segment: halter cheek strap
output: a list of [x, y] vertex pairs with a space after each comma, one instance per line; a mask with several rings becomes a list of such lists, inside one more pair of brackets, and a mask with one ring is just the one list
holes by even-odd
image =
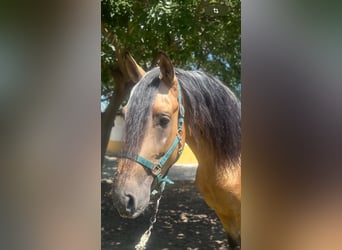
[[182, 104], [182, 100], [181, 91], [179, 84], [178, 85], [178, 101], [179, 105], [178, 124], [178, 128], [175, 140], [174, 141], [168, 150], [161, 158], [158, 163], [154, 163], [143, 157], [138, 155], [134, 155], [127, 153], [122, 153], [119, 157], [129, 159], [138, 163], [151, 171], [152, 175], [156, 178], [157, 182], [158, 189], [154, 189], [152, 193], [158, 192], [159, 189], [161, 193], [163, 191], [166, 183], [173, 184], [173, 181], [167, 177], [167, 171], [163, 176], [161, 173], [163, 168], [168, 160], [174, 152], [178, 145], [177, 157], [176, 162], [181, 155], [183, 150], [181, 141], [182, 139], [182, 132], [183, 134], [182, 127], [184, 122], [184, 118], [185, 110]]

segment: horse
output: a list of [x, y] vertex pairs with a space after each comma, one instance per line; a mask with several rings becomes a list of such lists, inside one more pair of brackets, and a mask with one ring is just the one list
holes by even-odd
[[168, 171], [178, 158], [186, 142], [192, 150], [198, 161], [198, 165], [195, 181], [197, 188], [208, 205], [214, 210], [221, 222], [227, 234], [229, 246], [240, 249], [241, 211], [241, 103], [230, 89], [219, 80], [208, 74], [201, 71], [187, 71], [174, 67], [169, 57], [165, 53], [159, 52], [159, 65], [146, 73], [127, 52], [125, 59], [125, 65], [129, 78], [136, 83], [132, 90], [126, 105], [123, 109], [125, 125], [121, 158], [118, 159], [118, 163], [113, 183], [113, 202], [121, 217], [135, 218], [141, 214], [149, 204], [151, 190], [161, 190], [165, 183], [171, 182], [166, 176]]

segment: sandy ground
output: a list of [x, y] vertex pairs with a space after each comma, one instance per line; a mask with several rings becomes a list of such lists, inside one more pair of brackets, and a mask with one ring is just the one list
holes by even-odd
[[[192, 250], [197, 249], [228, 249], [227, 244], [226, 235], [220, 222], [217, 218], [213, 210], [208, 207], [198, 192], [195, 187], [194, 181], [196, 170], [196, 166], [173, 166], [169, 173], [169, 177], [176, 182], [174, 185], [167, 185], [160, 203], [159, 212], [149, 241], [147, 245], [147, 249], [155, 250], [182, 249]], [[111, 190], [112, 177], [116, 166], [116, 157], [106, 156], [105, 162], [102, 172], [102, 200], [101, 204], [102, 218], [102, 250], [119, 249], [134, 249], [144, 231], [148, 228], [150, 218], [152, 215], [154, 203], [153, 199], [144, 214], [133, 220], [121, 218], [112, 205]]]

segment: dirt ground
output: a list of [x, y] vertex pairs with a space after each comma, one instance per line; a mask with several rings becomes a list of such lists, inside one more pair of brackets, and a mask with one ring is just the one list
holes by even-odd
[[[213, 210], [208, 207], [196, 189], [193, 178], [187, 178], [188, 180], [175, 180], [175, 184], [166, 186], [163, 196], [160, 202], [159, 212], [151, 236], [147, 245], [147, 249], [156, 250], [160, 250], [185, 249], [189, 250], [202, 249], [228, 249], [226, 235], [220, 222], [217, 218]], [[152, 215], [154, 203], [153, 199], [144, 214], [133, 220], [121, 218], [115, 209], [112, 204], [111, 189], [111, 181], [109, 177], [115, 169], [116, 159], [110, 161], [107, 157], [103, 171], [101, 187], [102, 187], [101, 219], [102, 227], [101, 225], [102, 250], [123, 249], [131, 250], [139, 241], [141, 236], [149, 226], [150, 218]]]

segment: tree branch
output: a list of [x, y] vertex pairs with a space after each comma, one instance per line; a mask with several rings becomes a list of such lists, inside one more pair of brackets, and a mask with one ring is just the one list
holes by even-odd
[[119, 67], [122, 72], [125, 72], [125, 69], [122, 56], [122, 52], [121, 47], [118, 40], [117, 36], [108, 29], [105, 27], [105, 23], [102, 20], [101, 22], [101, 32], [104, 37], [114, 46], [115, 50], [115, 54], [117, 58]]

